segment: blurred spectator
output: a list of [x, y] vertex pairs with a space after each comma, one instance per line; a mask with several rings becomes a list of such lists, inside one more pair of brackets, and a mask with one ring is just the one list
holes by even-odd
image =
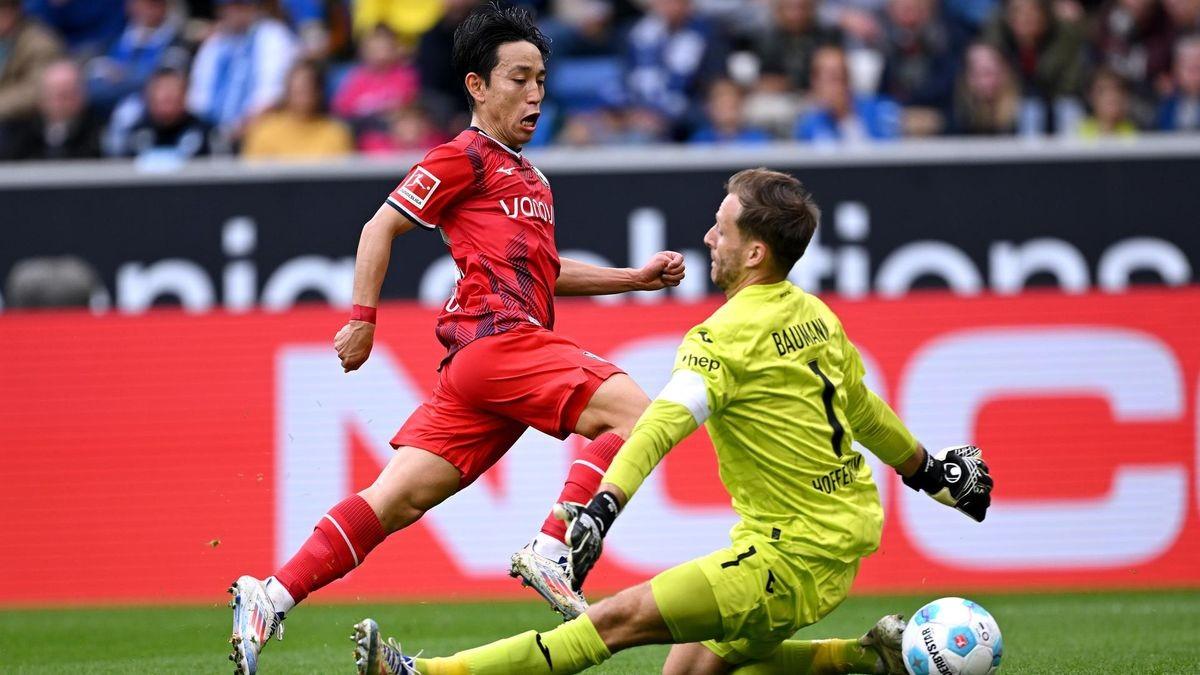
[[543, 19], [540, 27], [551, 40], [555, 59], [606, 56], [617, 56], [620, 51], [620, 39], [613, 20], [614, 6], [605, 0], [555, 0], [553, 13]]
[[95, 158], [100, 156], [100, 136], [102, 128], [100, 122], [89, 113], [80, 69], [72, 60], [59, 60], [47, 66], [41, 74], [37, 114], [11, 122], [3, 135], [4, 147], [0, 149], [0, 159], [18, 160]]
[[949, 112], [952, 101], [959, 49], [950, 26], [939, 14], [935, 0], [889, 0], [883, 22], [884, 42], [884, 67], [880, 92], [905, 107], [904, 128], [906, 135], [929, 135], [939, 133], [945, 126], [945, 117]]
[[453, 71], [452, 60], [453, 32], [481, 0], [443, 0], [444, 13], [440, 21], [421, 36], [415, 59], [422, 89], [428, 103], [432, 106], [435, 116], [444, 121], [443, 129], [456, 133], [469, 124], [470, 115], [463, 83]]
[[893, 102], [883, 97], [854, 96], [851, 88], [845, 51], [837, 47], [822, 47], [814, 54], [812, 74], [812, 108], [801, 115], [796, 124], [795, 137], [800, 140], [823, 143], [891, 139], [899, 136], [901, 127], [901, 108]]
[[618, 136], [614, 139], [617, 144], [641, 145], [666, 142], [672, 140], [672, 130], [667, 120], [657, 111], [649, 108], [635, 106], [622, 109], [619, 116]]
[[986, 39], [1000, 50], [1021, 79], [1025, 96], [1037, 96], [1047, 102], [1061, 97], [1079, 95], [1082, 91], [1085, 67], [1083, 34], [1080, 25], [1061, 22], [1052, 14], [1049, 0], [1006, 0], [1003, 11], [988, 29]]
[[297, 51], [294, 37], [282, 23], [265, 15], [259, 0], [218, 0], [218, 21], [215, 32], [203, 43], [194, 61], [188, 96], [188, 107], [219, 130], [228, 139], [239, 138], [246, 120], [278, 103], [283, 93], [286, 76]]
[[576, 113], [568, 116], [555, 141], [560, 145], [571, 147], [580, 147], [617, 144], [621, 142], [622, 115], [620, 108], [600, 108], [593, 110]]
[[171, 15], [168, 0], [127, 0], [126, 6], [129, 22], [121, 36], [112, 44], [104, 55], [92, 59], [87, 66], [89, 95], [94, 106], [109, 110], [123, 98], [140, 90], [155, 71], [161, 67], [180, 69], [187, 67], [189, 56], [188, 51], [182, 40], [181, 33], [183, 16]]
[[97, 55], [120, 36], [125, 24], [124, 0], [25, 0], [26, 11], [57, 31], [62, 36], [71, 52], [80, 57], [85, 58]]
[[86, 308], [91, 306], [93, 300], [103, 288], [93, 267], [83, 260], [74, 256], [28, 258], [17, 261], [10, 270], [5, 285], [5, 296], [9, 310], [77, 307]]
[[625, 83], [630, 101], [634, 106], [653, 110], [671, 122], [672, 136], [678, 139], [685, 138], [699, 113], [699, 98], [706, 82], [722, 74], [726, 48], [715, 24], [694, 13], [690, 0], [651, 0], [649, 13], [632, 27], [627, 40], [625, 58]]
[[1111, 69], [1122, 76], [1126, 82], [1137, 85], [1137, 93], [1145, 97], [1152, 97], [1155, 83], [1161, 79], [1160, 88], [1165, 91], [1169, 78], [1172, 36], [1167, 16], [1158, 0], [1109, 0], [1098, 15], [1093, 45], [1096, 52], [1095, 62]]
[[746, 122], [743, 108], [744, 104], [744, 93], [739, 85], [729, 79], [722, 78], [714, 81], [709, 87], [706, 107], [707, 121], [688, 139], [693, 143], [748, 144], [768, 142], [771, 138], [765, 131], [749, 126]]
[[840, 44], [841, 34], [837, 29], [824, 27], [817, 21], [817, 10], [818, 0], [771, 0], [772, 14], [770, 24], [752, 38], [752, 47], [760, 62], [759, 88], [772, 91], [784, 91], [791, 89], [806, 91], [810, 88], [810, 75], [812, 55], [819, 46]]
[[1121, 75], [1112, 69], [1102, 67], [1095, 72], [1089, 89], [1088, 100], [1091, 115], [1080, 124], [1079, 135], [1086, 138], [1109, 136], [1131, 137], [1137, 134], [1137, 128], [1130, 116], [1130, 102], [1131, 94], [1129, 85]]
[[443, 11], [449, 11], [444, 5], [455, 4], [439, 0], [353, 0], [353, 18], [354, 32], [360, 39], [371, 32], [379, 25], [385, 25], [405, 41], [412, 42], [434, 26], [443, 16]]
[[1200, 33], [1182, 37], [1177, 43], [1174, 50], [1173, 85], [1171, 93], [1162, 101], [1158, 111], [1158, 128], [1162, 130], [1200, 132]]
[[988, 43], [979, 42], [974, 44], [967, 50], [964, 74], [960, 79], [957, 89], [950, 128], [951, 133], [966, 135], [1001, 135], [1016, 133], [1021, 98], [1019, 89], [1011, 70], [997, 49]]
[[407, 59], [393, 31], [386, 25], [380, 24], [360, 41], [360, 64], [351, 69], [341, 83], [331, 105], [335, 114], [345, 119], [356, 120], [398, 109], [414, 100], [419, 92], [419, 87], [416, 70]]
[[56, 36], [34, 20], [24, 15], [20, 0], [0, 0], [0, 123], [32, 113], [36, 109], [38, 97], [40, 74], [43, 68], [61, 55], [62, 47]]
[[1181, 36], [1193, 32], [1200, 31], [1200, 0], [1163, 0], [1163, 6], [1174, 36]]
[[243, 154], [246, 158], [313, 158], [339, 156], [351, 153], [354, 149], [353, 138], [348, 128], [341, 122], [329, 116], [324, 103], [324, 77], [319, 65], [311, 61], [299, 61], [286, 77], [286, 94], [282, 106], [277, 110], [266, 113], [251, 123], [247, 128]]
[[[279, 5], [299, 37], [299, 41], [302, 52], [309, 58], [325, 59], [329, 53], [330, 37], [327, 25], [326, 0], [279, 0]], [[414, 4], [414, 0], [404, 0], [400, 5]], [[356, 0], [355, 4], [360, 4], [362, 0]]]
[[[947, 19], [971, 36], [977, 35], [980, 31], [996, 13], [1001, 5], [1000, 0], [943, 0], [942, 9]], [[1065, 3], [1076, 3], [1078, 0], [1057, 0], [1056, 7]]]
[[423, 107], [414, 102], [399, 107], [388, 113], [379, 129], [366, 130], [360, 137], [359, 147], [365, 154], [374, 155], [407, 152], [425, 151], [444, 142], [447, 138], [439, 130]]
[[823, 24], [840, 29], [845, 35], [850, 47], [857, 47], [876, 44], [882, 38], [882, 26], [879, 18], [888, 0], [824, 0], [818, 8], [819, 16]]
[[155, 73], [145, 86], [144, 99], [144, 113], [123, 138], [120, 146], [114, 149], [114, 154], [149, 161], [171, 164], [208, 154], [210, 127], [186, 109], [187, 82], [184, 73], [169, 69], [163, 69]]

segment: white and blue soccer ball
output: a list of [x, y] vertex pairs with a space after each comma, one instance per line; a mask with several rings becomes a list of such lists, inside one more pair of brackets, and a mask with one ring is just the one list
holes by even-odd
[[902, 648], [905, 666], [910, 675], [993, 675], [999, 668], [1003, 653], [1003, 641], [1000, 630], [993, 616], [977, 603], [959, 597], [946, 597], [934, 601], [920, 608], [909, 621], [903, 635]]

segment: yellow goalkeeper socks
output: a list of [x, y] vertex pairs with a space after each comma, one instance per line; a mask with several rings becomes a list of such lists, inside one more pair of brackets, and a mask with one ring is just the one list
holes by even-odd
[[856, 639], [832, 639], [808, 641], [787, 640], [770, 656], [765, 659], [747, 663], [733, 671], [734, 675], [772, 675], [785, 673], [804, 675], [837, 675], [849, 673], [874, 673], [877, 657], [873, 651], [858, 644]]
[[587, 615], [583, 615], [546, 633], [531, 631], [444, 658], [416, 659], [416, 667], [422, 675], [484, 675], [501, 674], [560, 675], [578, 672], [607, 660], [611, 654]]

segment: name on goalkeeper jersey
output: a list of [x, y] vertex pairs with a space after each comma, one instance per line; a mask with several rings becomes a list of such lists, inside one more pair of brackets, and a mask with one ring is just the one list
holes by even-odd
[[818, 318], [804, 323], [784, 327], [778, 331], [773, 331], [771, 335], [779, 356], [784, 356], [790, 353], [801, 350], [819, 342], [829, 341], [830, 332], [823, 319]]
[[863, 459], [861, 455], [857, 455], [838, 468], [818, 478], [811, 481], [813, 488], [827, 494], [833, 494], [842, 488], [855, 482], [863, 465]]

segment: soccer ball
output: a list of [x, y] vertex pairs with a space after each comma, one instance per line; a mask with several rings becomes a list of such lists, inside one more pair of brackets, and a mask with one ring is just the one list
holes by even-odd
[[919, 609], [908, 623], [903, 635], [902, 648], [905, 666], [910, 675], [992, 675], [998, 671], [1003, 653], [1003, 642], [999, 627], [991, 614], [974, 602], [956, 597], [948, 597], [933, 601]]

